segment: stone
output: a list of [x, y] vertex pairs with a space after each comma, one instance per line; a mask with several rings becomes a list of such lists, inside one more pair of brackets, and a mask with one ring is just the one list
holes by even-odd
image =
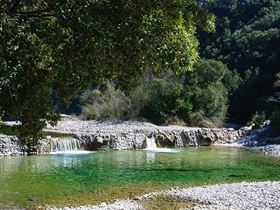
[[[167, 147], [172, 148], [194, 146], [208, 146], [215, 143], [223, 144], [234, 142], [239, 139], [244, 135], [244, 131], [221, 128], [217, 129], [199, 128], [194, 128], [179, 126], [157, 126], [149, 123], [128, 121], [108, 121], [100, 122], [96, 121], [64, 120], [65, 121], [60, 121], [56, 127], [52, 127], [48, 126], [45, 130], [55, 132], [73, 133], [77, 136], [74, 137], [79, 140], [83, 149], [88, 150], [125, 150], [142, 149], [146, 148], [146, 138], [154, 138], [157, 146], [163, 148]], [[22, 146], [16, 137], [0, 135], [0, 155], [21, 154]], [[50, 150], [50, 145], [51, 137], [48, 137], [40, 141], [39, 153], [48, 153]]]
[[21, 155], [22, 153], [23, 146], [19, 140], [16, 136], [9, 136], [1, 134], [0, 135], [0, 156], [15, 155]]

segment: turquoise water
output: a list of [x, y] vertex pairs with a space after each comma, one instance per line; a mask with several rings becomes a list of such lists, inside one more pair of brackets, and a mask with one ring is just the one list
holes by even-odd
[[[98, 201], [105, 195], [110, 199], [131, 193], [143, 192], [143, 186], [148, 188], [161, 187], [169, 187], [179, 185], [194, 185], [207, 183], [247, 181], [254, 180], [280, 180], [280, 159], [267, 156], [260, 153], [231, 148], [211, 147], [184, 148], [175, 153], [160, 153], [145, 151], [128, 151], [96, 152], [88, 154], [73, 155], [51, 155], [24, 157], [10, 157], [0, 158], [0, 207], [9, 206], [23, 206], [53, 203], [59, 203], [62, 199], [68, 204], [71, 199], [71, 204], [77, 204], [89, 202]], [[119, 193], [118, 188], [124, 191]]]

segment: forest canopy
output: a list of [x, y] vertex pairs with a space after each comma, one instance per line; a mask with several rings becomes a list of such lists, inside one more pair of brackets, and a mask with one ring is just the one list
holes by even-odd
[[[266, 111], [267, 119], [271, 117], [272, 106], [268, 103], [270, 97], [277, 97], [279, 90], [274, 84], [276, 79], [276, 75], [280, 69], [280, 0], [231, 0], [227, 1], [223, 0], [218, 0], [219, 6], [213, 5], [207, 8], [217, 16], [217, 23], [215, 33], [199, 33], [200, 47], [200, 53], [202, 57], [219, 60], [226, 64], [231, 69], [236, 69], [241, 76], [243, 81], [238, 90], [234, 93], [230, 99], [229, 116], [232, 120], [238, 123], [243, 122], [248, 122], [254, 113]], [[280, 109], [280, 104], [277, 105], [273, 109]]]

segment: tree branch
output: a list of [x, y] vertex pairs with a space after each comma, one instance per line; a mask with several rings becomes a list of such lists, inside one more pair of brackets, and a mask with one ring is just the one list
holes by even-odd
[[41, 9], [30, 11], [21, 11], [21, 8], [26, 0], [12, 0], [10, 3], [11, 6], [8, 9], [8, 13], [14, 15], [21, 16], [25, 18], [40, 17], [46, 16], [50, 16], [54, 15], [52, 13], [55, 9], [55, 7], [56, 5], [52, 3], [51, 5], [50, 1], [52, 0], [49, 0], [47, 8], [43, 9]]

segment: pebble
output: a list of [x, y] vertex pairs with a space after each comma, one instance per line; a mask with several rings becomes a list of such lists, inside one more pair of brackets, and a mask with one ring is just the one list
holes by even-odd
[[272, 181], [265, 182], [245, 182], [230, 184], [219, 184], [207, 186], [186, 188], [181, 189], [175, 188], [168, 191], [149, 193], [138, 197], [132, 200], [128, 199], [118, 200], [110, 204], [102, 203], [96, 206], [82, 206], [78, 207], [56, 208], [48, 208], [48, 210], [144, 210], [144, 207], [138, 202], [144, 199], [148, 199], [152, 197], [161, 195], [174, 197], [182, 199], [197, 201], [204, 204], [199, 204], [188, 209], [197, 210], [241, 210], [258, 209], [267, 210], [280, 209], [280, 182]]
[[167, 195], [183, 199], [189, 199], [198, 201], [204, 203], [209, 203], [215, 205], [222, 206], [226, 206], [229, 208], [246, 210], [249, 209], [280, 209], [280, 182], [274, 182], [268, 181], [266, 182], [256, 182], [252, 183], [244, 182], [233, 184], [219, 184], [210, 186], [202, 187], [187, 188], [183, 189], [175, 190], [174, 189], [166, 192], [166, 196]]

